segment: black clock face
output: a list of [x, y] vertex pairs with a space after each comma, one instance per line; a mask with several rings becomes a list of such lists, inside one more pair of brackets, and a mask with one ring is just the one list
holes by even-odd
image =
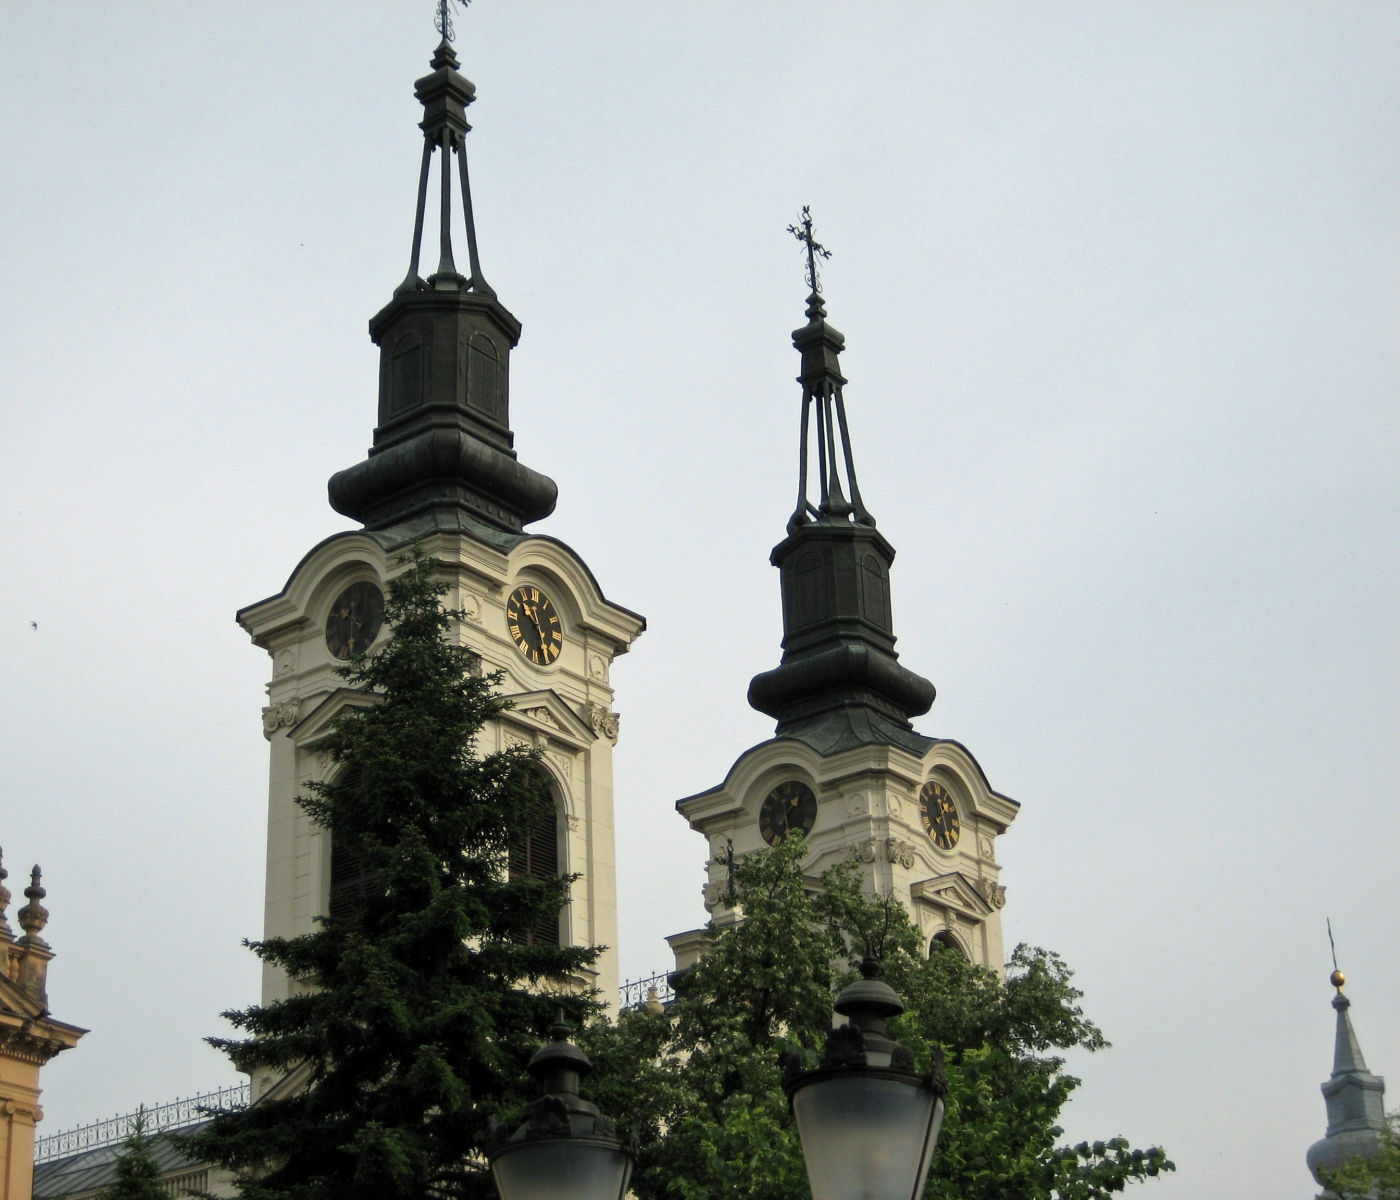
[[527, 659], [537, 665], [549, 665], [557, 659], [563, 646], [562, 626], [558, 614], [547, 595], [537, 587], [526, 585], [517, 588], [509, 597], [506, 611], [508, 631], [512, 640]]
[[919, 799], [922, 823], [929, 836], [939, 848], [950, 850], [955, 846], [960, 836], [960, 826], [957, 808], [949, 792], [938, 781], [928, 781], [922, 788]]
[[367, 650], [377, 637], [382, 627], [384, 597], [379, 587], [372, 582], [364, 581], [348, 586], [333, 602], [326, 626], [326, 640], [329, 650], [336, 658], [344, 660]]
[[789, 781], [775, 787], [764, 800], [759, 813], [760, 833], [769, 846], [782, 842], [790, 832], [810, 833], [815, 824], [817, 813], [817, 800], [811, 788], [799, 781]]

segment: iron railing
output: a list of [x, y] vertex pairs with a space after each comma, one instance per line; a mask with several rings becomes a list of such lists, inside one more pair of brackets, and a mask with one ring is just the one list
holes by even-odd
[[211, 1111], [226, 1111], [246, 1106], [250, 1103], [250, 1088], [247, 1082], [118, 1116], [35, 1139], [35, 1163], [41, 1163], [120, 1142], [129, 1135], [138, 1116], [144, 1113], [146, 1132], [151, 1134], [191, 1126], [206, 1119]]
[[652, 989], [655, 989], [657, 999], [663, 1004], [670, 1004], [675, 998], [668, 974], [662, 973], [646, 978], [624, 982], [620, 988], [620, 1008], [624, 1010], [641, 1006], [649, 1000]]

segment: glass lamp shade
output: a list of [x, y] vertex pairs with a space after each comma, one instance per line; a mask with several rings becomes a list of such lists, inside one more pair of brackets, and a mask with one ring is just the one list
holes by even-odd
[[792, 1105], [814, 1200], [920, 1200], [945, 1111], [942, 1099], [922, 1081], [903, 1073], [867, 1069], [816, 1071], [792, 1092]]
[[532, 1139], [511, 1144], [492, 1158], [491, 1168], [501, 1200], [623, 1200], [630, 1177], [632, 1162], [630, 1155], [614, 1140], [564, 1136]]

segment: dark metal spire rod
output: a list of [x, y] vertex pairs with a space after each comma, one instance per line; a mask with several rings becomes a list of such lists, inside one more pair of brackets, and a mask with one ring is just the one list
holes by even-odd
[[[458, 62], [449, 41], [453, 35], [450, 8], [452, 2], [465, 4], [465, 0], [439, 0], [436, 24], [443, 37], [431, 61], [434, 73], [417, 82], [416, 91], [426, 110], [421, 126], [425, 139], [418, 186], [414, 233], [409, 270], [398, 291], [432, 290], [465, 290], [495, 296], [481, 273], [464, 137], [471, 127], [465, 120], [465, 108], [474, 100], [475, 87], [457, 72]], [[431, 155], [441, 151], [439, 230], [440, 257], [436, 272], [425, 282], [419, 275]], [[451, 238], [451, 154], [458, 154], [459, 178], [463, 201], [463, 216], [470, 262], [470, 278], [463, 278], [456, 267]]]
[[457, 274], [452, 251], [450, 226], [451, 200], [450, 186], [451, 182], [451, 154], [453, 139], [451, 129], [443, 128], [441, 138], [441, 149], [442, 155], [441, 170], [440, 209], [440, 261], [436, 272], [437, 276], [453, 276]]
[[[874, 518], [865, 508], [859, 491], [843, 393], [845, 380], [839, 370], [839, 353], [844, 347], [844, 337], [827, 323], [817, 263], [831, 258], [831, 252], [815, 239], [810, 209], [804, 206], [798, 223], [787, 229], [803, 245], [806, 259], [806, 280], [810, 289], [807, 311], [808, 325], [794, 333], [794, 343], [802, 355], [803, 396], [799, 454], [799, 485], [797, 506], [788, 524], [789, 532], [812, 519], [875, 526]], [[819, 494], [816, 506], [808, 499], [809, 455], [814, 451], [817, 459]], [[815, 447], [811, 446], [810, 411], [815, 410]], [[841, 477], [844, 467], [845, 487]]]

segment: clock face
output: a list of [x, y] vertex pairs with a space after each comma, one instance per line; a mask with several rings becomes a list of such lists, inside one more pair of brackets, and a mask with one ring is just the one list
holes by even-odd
[[949, 792], [938, 781], [928, 781], [921, 790], [919, 800], [922, 823], [929, 836], [939, 848], [950, 850], [956, 845], [960, 834], [958, 810]]
[[537, 665], [549, 665], [558, 658], [563, 645], [562, 626], [558, 614], [548, 596], [537, 587], [526, 585], [517, 588], [508, 598], [506, 610], [508, 632], [519, 650], [528, 660]]
[[817, 800], [811, 788], [799, 781], [789, 781], [776, 786], [763, 801], [759, 816], [760, 831], [765, 842], [771, 846], [782, 842], [791, 831], [808, 835], [814, 826], [817, 814]]
[[375, 583], [364, 581], [349, 585], [333, 602], [326, 626], [326, 640], [329, 651], [337, 658], [344, 660], [369, 649], [381, 630], [384, 601], [383, 593]]

